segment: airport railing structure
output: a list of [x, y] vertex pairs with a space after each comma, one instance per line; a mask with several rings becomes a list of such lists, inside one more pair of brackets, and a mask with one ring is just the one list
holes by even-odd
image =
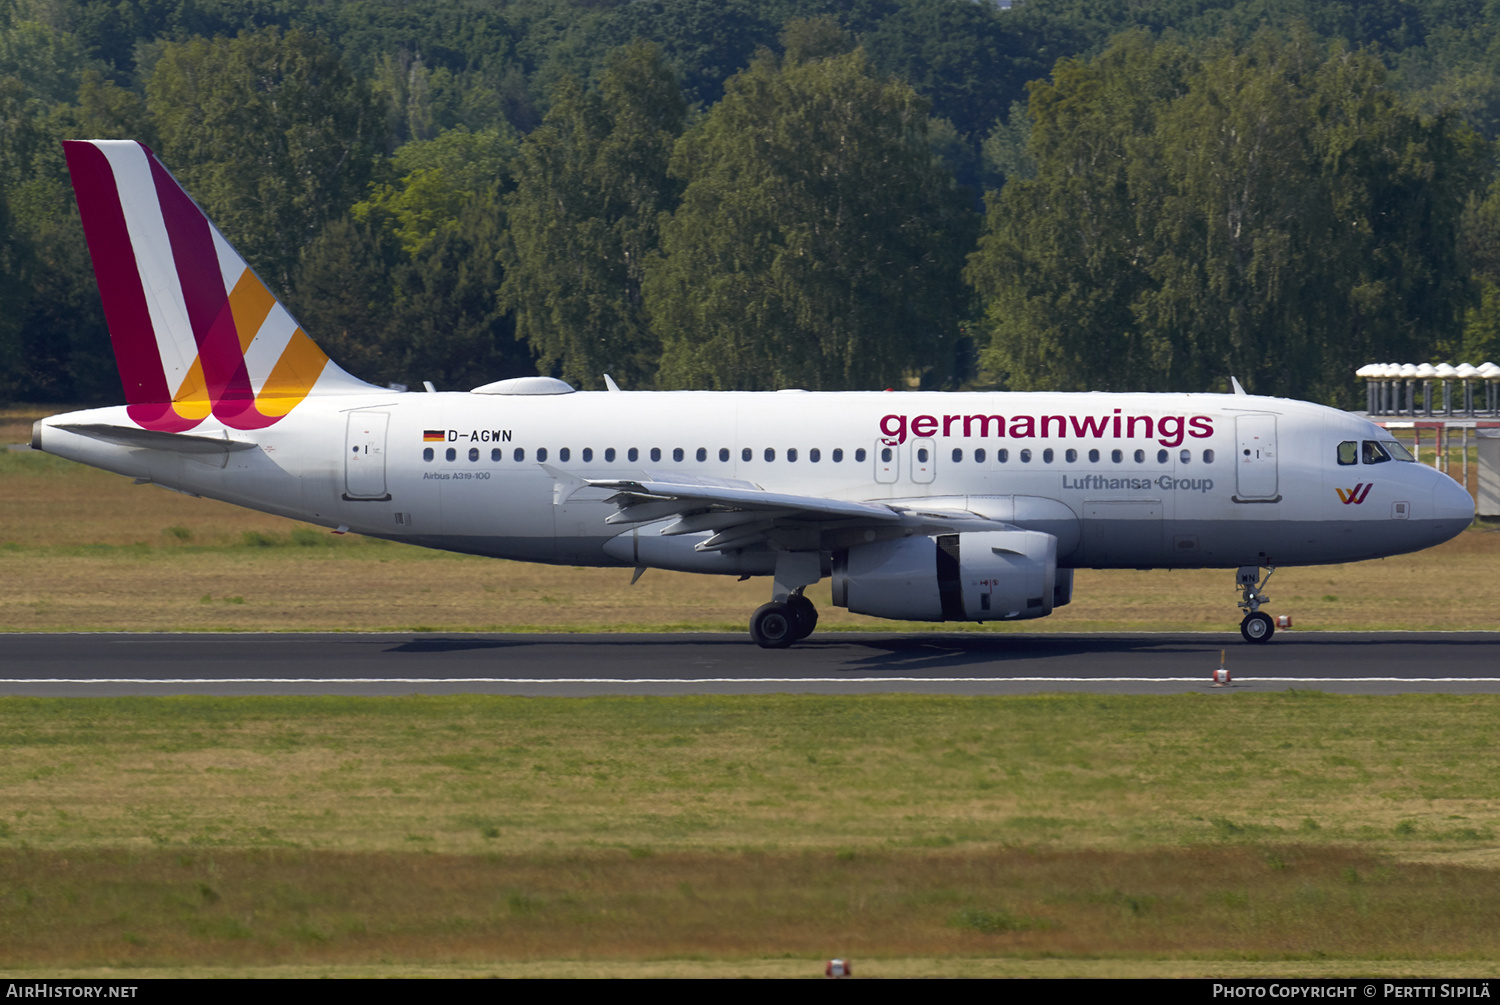
[[[1391, 430], [1411, 430], [1413, 455], [1424, 464], [1423, 433], [1432, 430], [1431, 465], [1457, 479], [1476, 496], [1478, 516], [1500, 518], [1500, 366], [1488, 361], [1478, 365], [1369, 363], [1354, 372], [1367, 383], [1367, 415], [1379, 425]], [[1470, 481], [1470, 439], [1474, 441], [1478, 483]], [[1452, 465], [1451, 451], [1458, 448], [1460, 465]]]

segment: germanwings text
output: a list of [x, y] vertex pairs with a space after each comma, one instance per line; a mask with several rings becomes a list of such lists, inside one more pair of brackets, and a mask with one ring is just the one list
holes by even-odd
[[1117, 407], [1112, 415], [1094, 416], [1058, 415], [1022, 415], [1008, 417], [996, 414], [946, 415], [941, 416], [888, 414], [882, 417], [879, 427], [885, 443], [892, 446], [904, 443], [908, 436], [927, 438], [936, 436], [951, 437], [1067, 438], [1098, 439], [1155, 439], [1164, 447], [1177, 447], [1186, 437], [1205, 438], [1213, 436], [1213, 418], [1208, 416], [1125, 416]]

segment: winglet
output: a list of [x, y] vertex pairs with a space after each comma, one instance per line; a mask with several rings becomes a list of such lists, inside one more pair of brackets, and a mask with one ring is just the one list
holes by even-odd
[[1236, 377], [1231, 375], [1232, 390], [1235, 395], [1244, 396], [1248, 394], [1242, 386], [1241, 386]]
[[611, 392], [620, 392], [621, 389], [609, 374], [605, 373], [603, 376], [607, 390]]

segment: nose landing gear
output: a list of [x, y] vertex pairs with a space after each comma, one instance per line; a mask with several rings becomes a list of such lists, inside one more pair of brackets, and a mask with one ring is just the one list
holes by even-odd
[[1269, 641], [1276, 630], [1271, 615], [1259, 611], [1260, 605], [1269, 603], [1270, 598], [1262, 591], [1275, 571], [1275, 567], [1268, 567], [1264, 579], [1260, 578], [1260, 567], [1240, 567], [1237, 571], [1237, 582], [1242, 592], [1242, 598], [1237, 607], [1247, 612], [1240, 625], [1242, 636], [1249, 643], [1263, 643]]

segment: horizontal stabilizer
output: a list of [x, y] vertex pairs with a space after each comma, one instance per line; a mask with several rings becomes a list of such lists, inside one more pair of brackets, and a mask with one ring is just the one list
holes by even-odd
[[130, 448], [159, 450], [191, 455], [224, 454], [256, 448], [257, 443], [230, 439], [226, 430], [217, 435], [187, 434], [104, 424], [68, 424], [54, 427], [76, 434]]

